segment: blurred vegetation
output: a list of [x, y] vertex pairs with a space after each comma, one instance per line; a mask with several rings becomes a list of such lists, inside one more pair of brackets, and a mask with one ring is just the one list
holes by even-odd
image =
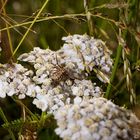
[[[46, 1], [44, 0], [0, 0], [0, 46], [2, 49], [0, 60], [1, 63], [7, 63], [16, 62], [17, 57], [24, 52], [28, 52], [37, 46], [44, 49], [49, 47], [50, 49], [55, 50], [59, 49], [63, 43], [61, 38], [70, 34], [90, 34], [90, 29], [87, 21], [86, 14], [84, 6], [84, 2], [80, 0], [50, 0], [41, 12], [41, 9]], [[140, 0], [89, 0], [88, 7], [88, 13], [90, 11], [93, 30], [93, 35], [95, 38], [99, 38], [105, 41], [109, 48], [113, 51], [112, 58], [114, 59], [116, 66], [114, 69], [114, 73], [111, 77], [111, 83], [103, 85], [106, 92], [106, 97], [111, 99], [117, 104], [121, 106], [128, 108], [134, 109], [139, 116], [140, 112], [137, 106], [139, 106], [140, 102], [140, 52], [139, 54], [140, 46]], [[22, 111], [20, 105], [10, 98], [0, 99], [1, 115], [3, 111], [7, 119], [10, 122], [21, 117]], [[0, 139], [6, 140], [11, 139], [7, 130], [0, 126]], [[45, 140], [48, 134], [51, 129], [43, 127], [39, 132], [40, 140]], [[30, 99], [22, 102], [34, 113], [36, 112], [41, 115], [41, 111], [31, 107], [30, 103]], [[46, 139], [60, 139], [52, 134], [52, 137]], [[0, 124], [6, 123], [3, 117], [0, 121]]]

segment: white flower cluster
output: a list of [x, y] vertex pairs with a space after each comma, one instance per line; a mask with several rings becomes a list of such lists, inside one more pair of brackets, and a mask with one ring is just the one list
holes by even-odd
[[[66, 81], [54, 87], [51, 84], [49, 87], [46, 92], [48, 93], [44, 94], [37, 94], [36, 98], [34, 99], [33, 104], [34, 104], [43, 111], [47, 110], [53, 113], [55, 112], [61, 107], [71, 103], [78, 102], [84, 99], [89, 99], [93, 97], [99, 97], [102, 95], [102, 91], [101, 90], [96, 84], [92, 84], [92, 82], [88, 80], [81, 80], [83, 81], [78, 80], [74, 80], [73, 83], [69, 80]], [[43, 90], [45, 90], [45, 86], [42, 86]]]
[[49, 49], [44, 50], [37, 47], [35, 47], [34, 50], [29, 53], [22, 54], [18, 59], [21, 61], [28, 62], [34, 66], [35, 70], [35, 74], [33, 78], [33, 79], [36, 83], [37, 84], [42, 84], [48, 87], [50, 86], [52, 81], [50, 75], [51, 71], [53, 70], [55, 65], [57, 65], [56, 62], [57, 64], [56, 56], [56, 52], [54, 52]]
[[39, 93], [40, 87], [34, 84], [36, 83], [32, 82], [31, 78], [30, 78], [33, 74], [34, 73], [30, 70], [28, 70], [21, 65], [19, 64], [5, 64], [0, 66], [0, 96], [1, 98], [5, 98], [7, 94], [9, 96], [17, 95], [19, 99], [21, 99], [25, 98], [26, 95], [31, 97], [35, 97], [38, 91]]
[[85, 97], [86, 98], [87, 96], [88, 100], [90, 96], [93, 97], [101, 97], [101, 93], [102, 95], [101, 90], [97, 85], [96, 87], [96, 83], [92, 84], [93, 83], [89, 80], [85, 80], [79, 81], [81, 80], [75, 80], [73, 85], [71, 86], [72, 92], [73, 95], [81, 97]]
[[39, 77], [40, 77], [40, 82], [44, 81], [46, 78], [47, 77], [51, 77], [51, 75], [52, 71], [57, 70], [56, 68], [60, 69], [60, 71], [62, 66], [67, 72], [69, 77], [69, 78], [73, 79], [77, 78], [84, 79], [85, 77], [85, 76], [84, 72], [80, 72], [82, 71], [76, 67], [77, 64], [70, 62], [72, 61], [67, 61], [64, 59], [65, 55], [61, 53], [59, 49], [59, 51], [53, 51], [49, 49], [43, 50], [37, 47], [35, 47], [34, 50], [29, 53], [22, 54], [18, 59], [18, 60], [31, 63], [34, 67], [36, 71], [36, 74], [38, 77], [35, 77], [36, 80], [39, 80]]
[[[76, 64], [77, 65], [77, 69], [82, 71], [86, 70], [89, 72], [93, 70], [93, 68], [97, 67], [98, 69], [99, 70], [108, 75], [110, 74], [113, 62], [110, 56], [111, 54], [111, 52], [107, 47], [104, 42], [98, 39], [94, 39], [93, 37], [89, 37], [88, 35], [74, 35], [72, 36], [64, 37], [61, 39], [65, 41], [65, 43], [61, 49], [60, 52], [64, 54], [65, 55], [64, 60], [66, 62], [71, 62]], [[103, 82], [107, 82], [101, 78], [102, 77], [98, 75], [99, 79], [103, 81]]]
[[[98, 97], [102, 95], [101, 89], [90, 81], [91, 80], [80, 79], [82, 80], [75, 79], [75, 77], [65, 75], [67, 78], [66, 80], [62, 80], [61, 78], [57, 81], [55, 81], [54, 77], [51, 76], [52, 71], [56, 69], [56, 75], [53, 76], [57, 76], [57, 69], [54, 67], [58, 65], [57, 63], [61, 62], [61, 58], [57, 53], [52, 51], [48, 49], [47, 50], [43, 50], [39, 48], [34, 48], [34, 50], [29, 53], [21, 55], [18, 59], [29, 62], [34, 65], [35, 70], [35, 74], [34, 72], [25, 68], [22, 65], [18, 64], [7, 65], [2, 65], [0, 71], [1, 71], [0, 76], [0, 87], [1, 92], [0, 93], [0, 97], [6, 97], [6, 95], [11, 96], [16, 95], [21, 99], [25, 98], [27, 96], [33, 97], [34, 98], [33, 102], [37, 107], [43, 111], [47, 110], [48, 108], [48, 111], [52, 112], [56, 111], [59, 107], [72, 103], [78, 99], [86, 98], [90, 98], [94, 96]], [[59, 71], [58, 69], [58, 73], [59, 75]], [[56, 86], [54, 83], [56, 82]], [[78, 96], [79, 98], [76, 97]]]
[[[31, 63], [34, 66], [35, 70], [35, 74], [32, 78], [34, 82], [36, 85], [40, 85], [41, 89], [41, 92], [37, 94], [33, 101], [33, 102], [37, 107], [43, 111], [47, 110], [48, 108], [48, 111], [52, 112], [56, 111], [59, 107], [63, 106], [66, 104], [73, 103], [77, 98], [75, 97], [79, 96], [80, 99], [85, 98], [98, 97], [102, 95], [102, 92], [100, 88], [94, 83], [94, 84], [89, 80], [82, 79], [85, 75], [81, 73], [80, 78], [79, 75], [75, 70], [74, 67], [70, 67], [70, 63], [64, 63], [60, 53], [55, 52], [48, 49], [47, 50], [43, 50], [39, 48], [34, 48], [34, 50], [29, 53], [22, 54], [19, 58], [19, 60], [20, 60]], [[62, 67], [61, 64], [65, 68], [60, 68]], [[64, 73], [60, 72], [64, 71]], [[54, 71], [54, 75], [52, 75], [53, 73]]]
[[[100, 97], [102, 94], [101, 90], [94, 82], [94, 84], [89, 80], [85, 80], [86, 76], [84, 73], [84, 69], [79, 69], [78, 66], [79, 63], [70, 59], [65, 53], [62, 48], [59, 50], [55, 52], [48, 49], [47, 50], [43, 50], [39, 48], [34, 48], [34, 50], [29, 53], [24, 54], [19, 57], [19, 60], [27, 62], [29, 62], [34, 65], [35, 70], [35, 74], [33, 77], [33, 81], [41, 86], [42, 92], [38, 94], [37, 95], [33, 102], [36, 106], [44, 111], [47, 109], [52, 112], [56, 111], [60, 106], [63, 106], [67, 104], [72, 103], [75, 101], [78, 101], [84, 98], [89, 99], [93, 97]], [[72, 56], [71, 59], [75, 59]], [[79, 55], [78, 52], [77, 55]]]
[[135, 115], [134, 115], [126, 110], [119, 107], [106, 99], [100, 97], [98, 98], [95, 97], [89, 100], [83, 100], [79, 103], [72, 104], [62, 107], [54, 114], [55, 118], [57, 121], [58, 127], [55, 131], [59, 136], [65, 140], [116, 140], [120, 140], [118, 139], [127, 140], [133, 140], [133, 137], [132, 130], [131, 126], [137, 123], [139, 121], [138, 120]]
[[[33, 98], [33, 104], [38, 108], [43, 111], [47, 111], [53, 113], [58, 125], [56, 132], [59, 136], [65, 140], [107, 140], [132, 139], [131, 125], [138, 121], [136, 117], [131, 113], [124, 109], [122, 109], [106, 99], [102, 98], [102, 92], [101, 88], [96, 85], [96, 83], [92, 83], [91, 80], [87, 80], [88, 74], [96, 68], [98, 70], [102, 73], [109, 75], [111, 71], [112, 64], [112, 60], [110, 57], [111, 52], [109, 51], [104, 42], [98, 39], [94, 39], [94, 38], [87, 35], [75, 35], [71, 36], [65, 37], [63, 39], [65, 42], [63, 46], [60, 50], [56, 51], [52, 51], [49, 49], [43, 50], [37, 47], [32, 51], [28, 53], [22, 54], [19, 58], [20, 61], [29, 62], [34, 68], [34, 70], [29, 70], [21, 65], [19, 64], [6, 64], [0, 66], [0, 97], [5, 98], [7, 94], [9, 96], [17, 95], [20, 100], [28, 96]], [[106, 82], [100, 75], [97, 75], [101, 81]]]
[[26, 61], [34, 64], [34, 67], [38, 69], [39, 68], [46, 65], [47, 70], [49, 69], [53, 70], [50, 68], [55, 65], [63, 65], [72, 76], [70, 77], [78, 78], [80, 77], [84, 78], [86, 76], [86, 72], [90, 73], [95, 68], [103, 73], [104, 75], [102, 76], [98, 73], [97, 75], [100, 80], [104, 82], [108, 82], [108, 80], [106, 80], [108, 76], [111, 72], [112, 64], [113, 62], [110, 56], [111, 52], [107, 47], [104, 42], [98, 39], [94, 39], [93, 37], [89, 37], [88, 35], [74, 35], [72, 36], [64, 37], [61, 39], [65, 41], [65, 42], [61, 49], [55, 52], [48, 49], [47, 50], [43, 50], [39, 48], [34, 48], [34, 51], [33, 51], [28, 54], [24, 54], [19, 57], [19, 60]]

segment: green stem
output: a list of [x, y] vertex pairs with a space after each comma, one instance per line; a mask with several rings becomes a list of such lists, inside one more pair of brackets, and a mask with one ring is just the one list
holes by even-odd
[[[114, 96], [119, 92], [121, 91], [119, 90], [122, 86], [123, 88], [123, 85], [127, 83], [124, 83], [126, 78], [126, 77], [125, 75], [113, 89], [110, 93], [111, 95], [113, 92], [113, 96]], [[116, 94], [116, 92], [117, 92], [117, 93]]]
[[[0, 115], [4, 122], [7, 124], [9, 123], [1, 107], [0, 108]], [[16, 140], [16, 139], [11, 129], [9, 128], [8, 127], [8, 131], [12, 139], [12, 140]]]
[[106, 95], [105, 93], [105, 98], [109, 99], [110, 97], [110, 92], [112, 88], [112, 84], [114, 80], [117, 69], [119, 61], [121, 56], [122, 50], [122, 46], [120, 43], [117, 49], [117, 54], [115, 60], [114, 66], [112, 72], [111, 79], [110, 77], [110, 82], [107, 88]]
[[32, 116], [34, 116], [34, 119], [37, 120], [39, 119], [34, 115], [35, 114], [31, 112], [22, 102], [22, 101], [19, 100], [14, 98], [14, 97], [11, 98], [18, 104], [26, 109], [26, 112]]
[[13, 57], [19, 48], [26, 37], [29, 32], [36, 21], [45, 7], [47, 4], [49, 0], [46, 0], [44, 4], [43, 5], [34, 19], [26, 32], [20, 41], [18, 45], [14, 51], [12, 57]]
[[40, 120], [40, 125], [41, 127], [44, 126], [45, 121], [47, 114], [46, 116], [46, 112], [42, 112]]
[[51, 114], [46, 114], [46, 112], [42, 112], [39, 125], [41, 126], [39, 126], [41, 129], [44, 125], [47, 119], [51, 118], [53, 115]]

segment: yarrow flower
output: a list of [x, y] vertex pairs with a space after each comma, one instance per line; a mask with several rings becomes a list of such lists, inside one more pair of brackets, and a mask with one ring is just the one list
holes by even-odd
[[63, 56], [62, 54], [56, 51], [56, 52], [49, 50], [51, 49], [43, 50], [39, 48], [34, 48], [34, 50], [29, 53], [22, 54], [18, 59], [18, 60], [31, 63], [34, 67], [36, 71], [36, 76], [33, 78], [36, 80], [40, 83], [41, 83], [48, 78], [52, 79], [58, 75], [60, 75], [59, 81], [61, 81], [61, 78], [62, 74], [66, 77], [72, 79], [83, 79], [85, 78], [85, 74], [80, 71], [77, 71], [75, 64], [70, 62], [64, 61]]
[[[37, 107], [43, 111], [48, 110], [46, 111], [54, 112], [59, 109], [59, 107], [75, 102], [77, 102], [83, 99], [84, 98], [89, 99], [93, 97], [98, 97], [102, 96], [102, 91], [94, 82], [94, 84], [89, 80], [85, 80], [84, 77], [87, 77], [80, 71], [76, 71], [78, 70], [74, 67], [75, 63], [68, 63], [63, 61], [63, 57], [60, 52], [55, 52], [48, 49], [47, 50], [43, 50], [39, 48], [34, 48], [34, 50], [29, 53], [22, 54], [19, 58], [19, 60], [20, 60], [31, 63], [34, 67], [35, 71], [33, 74], [33, 72], [26, 69], [19, 64], [14, 64], [14, 67], [10, 69], [11, 74], [8, 78], [14, 76], [10, 83], [5, 83], [3, 82], [0, 86], [2, 86], [5, 84], [12, 85], [11, 88], [10, 89], [5, 86], [2, 90], [3, 95], [0, 97], [5, 97], [7, 93], [8, 96], [17, 95], [21, 99], [25, 98], [27, 96], [34, 97], [33, 102]], [[20, 69], [16, 70], [16, 67], [20, 67], [18, 66], [22, 67]], [[60, 76], [58, 77], [58, 76], [60, 72]], [[16, 87], [12, 88], [14, 85]], [[11, 90], [9, 92], [6, 90]], [[5, 81], [7, 81], [7, 78], [6, 79]], [[80, 78], [79, 76], [80, 73]], [[57, 76], [58, 78], [56, 79]]]
[[45, 71], [47, 69], [46, 73], [47, 71], [48, 75], [52, 70], [52, 66], [54, 68], [55, 65], [59, 65], [64, 67], [67, 71], [69, 73], [76, 79], [77, 78], [82, 77], [82, 79], [85, 79], [86, 75], [85, 69], [89, 74], [95, 68], [97, 68], [101, 72], [97, 74], [100, 80], [104, 81], [105, 83], [107, 78], [103, 78], [100, 74], [102, 72], [104, 73], [105, 77], [108, 77], [111, 72], [112, 64], [113, 62], [110, 56], [111, 52], [107, 47], [104, 42], [98, 39], [94, 39], [93, 37], [89, 37], [88, 35], [74, 35], [72, 36], [64, 37], [61, 39], [65, 41], [65, 42], [61, 49], [57, 51], [52, 51], [48, 49], [47, 50], [43, 50], [39, 48], [34, 48], [34, 50], [29, 53], [22, 54], [19, 58], [19, 60], [27, 62], [29, 62], [34, 65], [35, 69], [40, 71], [43, 70]]
[[[48, 110], [48, 111], [53, 113], [57, 111], [59, 108], [68, 104], [76, 102], [78, 99], [78, 102], [84, 99], [89, 99], [93, 97], [98, 97], [102, 96], [102, 91], [99, 87], [94, 84], [89, 80], [81, 80], [83, 81], [77, 80], [72, 81], [68, 80], [64, 82], [62, 82], [57, 86], [54, 87], [52, 86], [48, 89], [46, 94], [37, 94], [36, 98], [33, 100], [33, 104], [34, 104], [40, 109], [43, 111]], [[45, 90], [45, 85], [44, 88]]]
[[129, 139], [133, 139], [132, 130], [131, 126], [139, 122], [134, 114], [126, 110], [119, 107], [106, 99], [102, 98], [103, 94], [102, 89], [90, 80], [87, 80], [90, 73], [96, 70], [97, 76], [101, 81], [105, 82], [109, 81], [109, 76], [111, 72], [113, 62], [110, 56], [111, 53], [103, 41], [96, 39], [87, 35], [75, 35], [71, 36], [61, 38], [65, 41], [63, 46], [57, 51], [53, 51], [49, 49], [44, 50], [37, 47], [35, 47], [33, 51], [21, 55], [18, 60], [31, 63], [30, 64], [34, 66], [34, 70], [29, 70], [21, 65], [19, 64], [8, 64], [0, 65], [0, 97], [5, 99], [6, 95], [11, 96], [16, 95], [20, 100], [28, 96], [33, 98], [33, 104], [38, 108], [49, 113], [53, 113], [58, 125], [58, 127], [55, 131], [59, 136], [65, 140], [107, 140], [117, 140], [121, 139], [125, 140]]
[[93, 84], [90, 80], [85, 80], [79, 81], [81, 80], [75, 80], [75, 83], [71, 86], [72, 94], [76, 96], [83, 97], [89, 97], [87, 98], [92, 97], [101, 97], [102, 96], [102, 92], [100, 88], [101, 87], [96, 86], [96, 83]]
[[94, 140], [117, 140], [121, 139], [126, 140], [133, 140], [133, 135], [131, 126], [139, 122], [135, 115], [127, 110], [123, 109], [104, 98], [101, 97], [97, 98], [95, 97], [89, 100], [84, 100], [77, 104], [77, 103], [66, 105], [63, 107], [59, 108], [59, 110], [55, 113], [54, 114], [55, 118], [57, 121], [58, 128], [55, 129], [56, 134], [57, 134], [62, 138], [65, 140]]
[[26, 95], [31, 97], [35, 97], [38, 90], [40, 90], [40, 87], [36, 85], [32, 81], [30, 77], [34, 74], [33, 73], [32, 71], [25, 68], [22, 65], [18, 64], [6, 64], [2, 65], [1, 63], [0, 72], [0, 97], [4, 98], [6, 95], [11, 96], [16, 95], [21, 99], [25, 98], [26, 96]]
[[[48, 49], [47, 50], [43, 50], [39, 48], [34, 48], [34, 50], [29, 53], [24, 54], [19, 57], [19, 60], [27, 62], [29, 62], [34, 66], [35, 70], [35, 75], [33, 76], [33, 80], [35, 83], [40, 85], [42, 90], [42, 93], [37, 94], [37, 95], [33, 101], [33, 105], [34, 104], [43, 111], [47, 109], [48, 111], [53, 112], [57, 110], [60, 107], [78, 100], [78, 101], [83, 99], [84, 98], [90, 99], [90, 98], [94, 97], [98, 97], [102, 96], [102, 91], [94, 82], [94, 84], [89, 80], [85, 80], [87, 76], [84, 71], [84, 69], [82, 70], [78, 68], [78, 62], [74, 62], [71, 60], [66, 58], [68, 57], [63, 50], [63, 48], [55, 52]], [[79, 60], [83, 62], [83, 59]]]
[[[77, 65], [77, 69], [82, 71], [86, 70], [89, 72], [93, 70], [96, 67], [102, 72], [106, 74], [106, 76], [110, 74], [113, 62], [110, 56], [111, 54], [111, 52], [107, 47], [104, 42], [99, 39], [95, 39], [85, 34], [86, 35], [75, 35], [61, 38], [65, 41], [65, 42], [63, 46], [60, 50], [61, 54], [62, 52], [64, 56], [64, 61], [67, 62], [75, 63]], [[99, 75], [98, 74], [99, 79], [103, 81], [103, 82], [107, 82]]]

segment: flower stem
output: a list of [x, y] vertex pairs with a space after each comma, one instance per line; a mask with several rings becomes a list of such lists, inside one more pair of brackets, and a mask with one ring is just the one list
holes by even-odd
[[[1, 107], [0, 108], [0, 115], [4, 122], [7, 124], [9, 123]], [[11, 129], [9, 127], [8, 130], [12, 140], [16, 140], [14, 135]]]
[[46, 0], [44, 4], [43, 5], [34, 19], [29, 27], [20, 41], [18, 45], [14, 51], [12, 57], [13, 57], [19, 48], [26, 37], [32, 27], [40, 15], [43, 10], [47, 4], [49, 0]]

